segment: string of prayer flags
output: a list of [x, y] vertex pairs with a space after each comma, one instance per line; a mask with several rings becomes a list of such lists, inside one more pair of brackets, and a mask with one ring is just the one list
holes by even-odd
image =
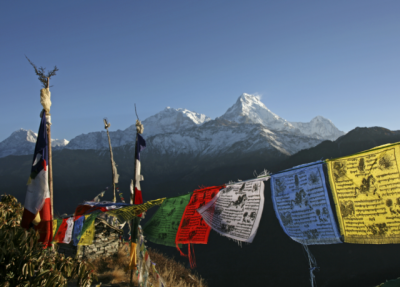
[[152, 262], [151, 261], [153, 270], [154, 274], [155, 273], [157, 280], [159, 284], [158, 283], [158, 287], [166, 287], [166, 285], [163, 279], [160, 275], [158, 271], [157, 271], [155, 267], [156, 263]]
[[181, 254], [181, 255], [186, 256], [179, 248], [178, 244], [188, 244], [188, 255], [190, 264], [193, 269], [195, 266], [195, 259], [193, 258], [194, 254], [191, 248], [190, 244], [207, 244], [209, 235], [211, 229], [209, 225], [204, 221], [202, 217], [197, 211], [198, 208], [203, 206], [213, 199], [218, 192], [226, 186], [214, 186], [201, 189], [194, 191], [189, 202], [186, 207], [181, 220], [176, 236], [176, 241], [177, 247]]
[[400, 143], [395, 143], [381, 146], [350, 156], [330, 160], [326, 160], [328, 171], [329, 179], [334, 200], [341, 233], [344, 238], [344, 242], [350, 243], [367, 244], [387, 244], [400, 243], [400, 176], [399, 172], [400, 164]]
[[329, 201], [328, 192], [326, 188], [325, 177], [321, 160], [310, 164], [298, 166], [288, 170], [272, 175], [271, 182], [271, 187], [272, 203], [274, 207], [276, 215], [285, 233], [295, 241], [305, 245], [318, 244], [330, 244], [341, 243], [340, 237]]
[[271, 182], [271, 192], [273, 205], [278, 219], [285, 233], [295, 241], [305, 245], [320, 244], [330, 244], [341, 243], [340, 237], [331, 208], [325, 181], [322, 162], [316, 162], [300, 166], [272, 175]]
[[181, 219], [187, 205], [191, 197], [191, 193], [179, 196], [165, 199], [158, 210], [156, 212], [144, 226], [143, 229], [147, 239], [154, 243], [174, 247], [176, 246], [175, 242], [176, 236]]
[[148, 279], [151, 263], [149, 255], [145, 245], [145, 239], [143, 235], [143, 232], [140, 226], [138, 228], [137, 250], [136, 253], [138, 258], [137, 263], [137, 270], [138, 280], [139, 286], [146, 287], [148, 282]]
[[118, 219], [121, 223], [127, 221], [129, 221], [136, 217], [140, 214], [157, 205], [161, 205], [165, 199], [166, 198], [160, 198], [162, 199], [151, 200], [139, 205], [131, 205], [117, 209], [106, 211], [107, 214], [112, 215], [118, 218]]
[[63, 243], [69, 244], [72, 238], [72, 233], [74, 225], [74, 221], [73, 217], [69, 217], [71, 218], [66, 218], [62, 219], [62, 221], [57, 231], [53, 240], [54, 242]]
[[264, 203], [264, 181], [268, 181], [269, 177], [263, 177], [263, 178], [251, 180], [230, 185], [223, 189], [207, 204], [201, 207], [197, 210], [204, 220], [213, 230], [222, 235], [238, 241], [251, 243], [255, 236], [261, 219]]

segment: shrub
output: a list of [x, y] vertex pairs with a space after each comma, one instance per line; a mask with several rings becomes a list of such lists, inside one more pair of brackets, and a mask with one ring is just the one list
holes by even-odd
[[23, 208], [16, 198], [10, 195], [1, 195], [0, 210], [0, 286], [15, 286], [20, 287], [24, 286], [28, 287], [47, 286], [55, 287], [67, 285], [67, 278], [77, 277], [79, 286], [89, 286], [93, 279], [97, 279], [93, 271], [93, 266], [87, 261], [70, 258], [56, 252], [54, 248], [43, 249], [42, 244], [38, 241], [39, 235], [34, 229], [26, 230], [20, 227], [20, 223], [23, 212]]
[[[192, 271], [176, 261], [153, 249], [148, 249], [149, 255], [151, 259], [156, 265], [157, 270], [168, 287], [207, 287], [207, 284], [198, 276], [192, 273]], [[99, 278], [103, 283], [109, 283], [113, 284], [118, 283], [122, 286], [127, 286], [130, 281], [130, 271], [125, 271], [125, 269], [129, 263], [129, 246], [125, 244], [120, 246], [118, 253], [112, 256], [98, 258], [91, 261], [93, 263], [95, 272]], [[158, 286], [155, 275], [151, 269], [149, 276], [149, 282], [154, 286]], [[136, 273], [134, 271], [133, 282], [136, 287], [138, 283]]]

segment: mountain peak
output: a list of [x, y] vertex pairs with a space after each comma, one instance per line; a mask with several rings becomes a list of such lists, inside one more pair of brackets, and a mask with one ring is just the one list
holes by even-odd
[[261, 124], [270, 129], [277, 130], [290, 130], [294, 129], [289, 122], [281, 118], [272, 112], [261, 102], [260, 97], [251, 94], [243, 93], [232, 107], [229, 108], [225, 114], [220, 117], [222, 118], [231, 121], [239, 123], [257, 123]]

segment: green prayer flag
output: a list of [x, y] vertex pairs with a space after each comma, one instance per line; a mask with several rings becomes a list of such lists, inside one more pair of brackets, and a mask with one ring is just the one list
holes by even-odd
[[143, 228], [143, 231], [147, 239], [154, 243], [158, 244], [162, 244], [168, 246], [176, 247], [175, 241], [176, 235], [184, 212], [186, 207], [190, 200], [192, 193], [184, 195], [165, 199], [164, 201], [158, 210], [153, 216], [145, 225]]

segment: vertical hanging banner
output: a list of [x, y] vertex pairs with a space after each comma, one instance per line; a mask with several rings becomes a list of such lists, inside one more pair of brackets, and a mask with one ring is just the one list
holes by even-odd
[[399, 171], [400, 161], [400, 143], [381, 146], [350, 156], [331, 160], [327, 160], [328, 173], [339, 222], [341, 232], [344, 237], [344, 241], [350, 243], [373, 244], [381, 244], [400, 243], [400, 175]]
[[211, 200], [215, 197], [220, 190], [226, 186], [215, 186], [202, 189], [194, 191], [189, 203], [186, 207], [180, 223], [176, 237], [176, 244], [187, 244], [191, 243], [198, 244], [207, 244], [209, 235], [211, 229], [209, 225], [204, 221], [200, 213], [197, 212], [197, 209], [207, 204]]
[[176, 236], [181, 219], [187, 205], [191, 197], [191, 193], [184, 195], [165, 199], [164, 201], [158, 210], [144, 226], [143, 229], [145, 235], [147, 239], [154, 243], [174, 247], [176, 246], [175, 242]]
[[28, 184], [24, 206], [24, 210], [21, 221], [21, 227], [27, 229], [34, 226], [34, 227], [40, 234], [39, 242], [42, 242], [44, 249], [51, 245], [53, 232], [52, 227], [51, 203], [48, 179], [48, 164], [49, 160], [48, 151], [48, 140], [46, 128], [46, 113], [42, 112], [40, 125], [32, 163], [31, 172], [28, 180]]
[[220, 234], [238, 241], [247, 242], [251, 243], [255, 236], [261, 219], [264, 203], [264, 185], [263, 181], [267, 181], [270, 177], [266, 177], [230, 185], [220, 191], [209, 203], [198, 209], [199, 213], [207, 224], [215, 231]]
[[322, 162], [321, 161], [297, 167], [271, 176], [271, 192], [273, 205], [278, 219], [285, 233], [295, 241], [305, 245], [322, 244], [330, 244], [341, 243], [340, 237], [331, 208], [325, 181]]

